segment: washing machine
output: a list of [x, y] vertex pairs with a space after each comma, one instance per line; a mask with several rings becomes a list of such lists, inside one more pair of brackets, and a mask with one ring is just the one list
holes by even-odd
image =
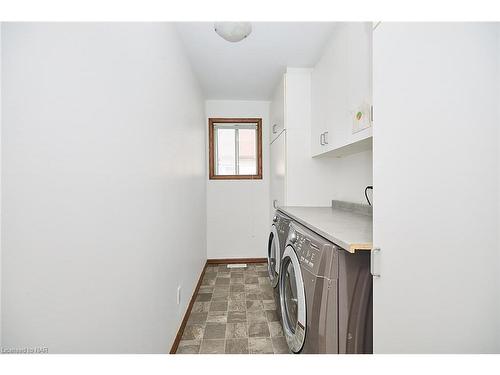
[[369, 252], [357, 252], [352, 254], [336, 246], [327, 240], [297, 223], [291, 222], [285, 249], [281, 259], [281, 267], [279, 275], [279, 285], [281, 316], [284, 334], [290, 350], [295, 353], [372, 353], [372, 280], [369, 268]]
[[280, 305], [279, 290], [279, 274], [281, 257], [283, 253], [288, 235], [289, 227], [291, 219], [280, 211], [277, 210], [274, 215], [268, 242], [268, 253], [267, 251], [268, 269], [269, 277], [273, 288], [275, 301], [277, 310], [279, 314]]

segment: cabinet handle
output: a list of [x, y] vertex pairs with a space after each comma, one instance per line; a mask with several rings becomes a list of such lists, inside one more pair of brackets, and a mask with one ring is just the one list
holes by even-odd
[[273, 124], [272, 129], [273, 134], [276, 134], [277, 132], [276, 128], [278, 125], [277, 124]]
[[380, 277], [380, 273], [379, 266], [377, 259], [379, 258], [381, 249], [379, 247], [375, 247], [371, 250], [370, 259], [370, 271], [373, 277]]
[[324, 145], [324, 133], [321, 133], [320, 136], [320, 145]]
[[328, 131], [324, 133], [324, 135], [323, 140], [325, 145], [328, 144], [328, 140], [327, 135], [328, 135]]
[[274, 209], [277, 209], [278, 207], [278, 200], [276, 199], [274, 200], [273, 200], [272, 204]]

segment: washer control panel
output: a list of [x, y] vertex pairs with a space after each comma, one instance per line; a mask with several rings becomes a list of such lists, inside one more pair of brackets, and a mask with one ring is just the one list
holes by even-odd
[[296, 231], [297, 240], [295, 246], [297, 254], [301, 263], [310, 269], [314, 274], [316, 269], [321, 257], [321, 253], [319, 248], [314, 244], [309, 239], [299, 232]]
[[[331, 262], [337, 257], [337, 249], [332, 243], [313, 233], [309, 233], [309, 231], [299, 227], [295, 224], [291, 224], [288, 238], [289, 242], [294, 246], [297, 256], [302, 266], [309, 270], [312, 274], [329, 278], [336, 276], [330, 275], [331, 269]], [[291, 241], [292, 233], [295, 238], [294, 242]]]

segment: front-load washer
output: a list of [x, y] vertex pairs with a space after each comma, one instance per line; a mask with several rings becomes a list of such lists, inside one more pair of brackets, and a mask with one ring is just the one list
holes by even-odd
[[281, 261], [281, 268], [279, 276], [280, 302], [283, 331], [290, 350], [295, 353], [370, 353], [372, 349], [371, 323], [372, 295], [371, 276], [369, 272], [369, 252], [351, 254], [336, 246], [329, 241], [293, 221], [290, 228], [286, 246]]
[[274, 215], [268, 242], [268, 253], [267, 251], [268, 269], [269, 277], [273, 288], [276, 307], [279, 314], [279, 274], [281, 257], [283, 253], [288, 235], [289, 227], [291, 219], [280, 211], [277, 210]]

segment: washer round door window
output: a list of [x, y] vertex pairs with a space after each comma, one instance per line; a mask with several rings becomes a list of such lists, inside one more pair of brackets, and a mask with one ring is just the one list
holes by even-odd
[[272, 231], [269, 238], [268, 249], [268, 270], [271, 283], [273, 287], [277, 287], [279, 279], [280, 257], [280, 247], [278, 233], [274, 224], [272, 227]]
[[306, 305], [304, 287], [300, 264], [295, 251], [292, 246], [287, 246], [281, 260], [280, 282], [279, 286], [280, 290], [280, 301], [284, 334], [289, 347], [293, 352], [298, 353], [302, 348], [304, 343], [306, 330]]

